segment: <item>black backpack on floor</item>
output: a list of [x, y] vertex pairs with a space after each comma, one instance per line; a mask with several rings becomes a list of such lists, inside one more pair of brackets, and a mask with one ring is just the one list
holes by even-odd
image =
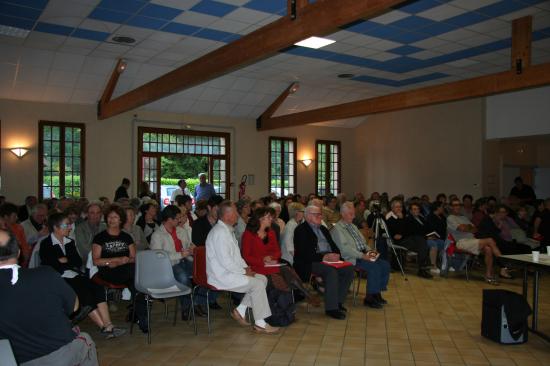
[[293, 300], [292, 292], [282, 291], [270, 286], [266, 290], [268, 299], [272, 315], [264, 320], [272, 326], [280, 327], [289, 325], [295, 321], [295, 315], [296, 309]]

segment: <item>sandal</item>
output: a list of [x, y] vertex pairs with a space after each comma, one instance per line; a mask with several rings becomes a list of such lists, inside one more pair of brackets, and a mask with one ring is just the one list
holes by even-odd
[[106, 327], [103, 327], [100, 332], [104, 335], [106, 339], [110, 339], [122, 336], [123, 335], [126, 333], [126, 329], [122, 328], [113, 327], [109, 330], [108, 331]]
[[510, 273], [509, 269], [505, 267], [501, 268], [499, 275], [501, 278], [508, 279], [513, 279], [513, 277]]

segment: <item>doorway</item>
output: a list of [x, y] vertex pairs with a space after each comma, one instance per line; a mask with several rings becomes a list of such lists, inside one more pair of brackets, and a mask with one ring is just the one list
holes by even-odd
[[229, 198], [229, 148], [230, 134], [205, 131], [193, 131], [143, 127], [138, 127], [138, 182], [147, 182], [151, 190], [156, 193], [162, 207], [169, 203], [171, 194], [177, 187], [177, 180], [186, 179], [190, 192], [194, 193], [194, 187], [198, 182], [198, 173], [207, 173], [208, 182], [213, 184], [216, 193], [225, 198]]

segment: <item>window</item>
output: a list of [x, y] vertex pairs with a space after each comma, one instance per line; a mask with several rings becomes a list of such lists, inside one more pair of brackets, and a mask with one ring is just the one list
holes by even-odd
[[85, 160], [84, 156], [85, 152], [85, 125], [78, 123], [66, 123], [43, 121], [39, 121], [39, 190], [38, 194], [40, 198], [67, 197], [79, 197], [84, 196], [84, 164]]
[[274, 192], [280, 197], [296, 193], [296, 139], [290, 138], [270, 137], [269, 142], [269, 192]]
[[332, 195], [336, 195], [341, 192], [341, 161], [340, 156], [341, 146], [339, 141], [322, 141], [318, 140], [316, 143], [316, 154], [317, 158], [316, 171], [316, 186], [317, 194], [321, 196]]
[[216, 193], [225, 198], [229, 198], [229, 186], [228, 181], [229, 173], [229, 147], [230, 135], [226, 133], [180, 130], [143, 127], [139, 127], [138, 132], [139, 137], [138, 166], [139, 175], [138, 182], [148, 182], [150, 190], [160, 195], [161, 205], [169, 204], [170, 193], [179, 179], [186, 179], [191, 193], [198, 182], [198, 173], [204, 172], [208, 174], [208, 180], [214, 187]]

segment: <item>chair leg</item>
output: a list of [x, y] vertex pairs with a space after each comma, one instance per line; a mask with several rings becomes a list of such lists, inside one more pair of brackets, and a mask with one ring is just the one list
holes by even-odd
[[151, 344], [151, 334], [152, 330], [151, 323], [151, 314], [152, 301], [151, 303], [148, 295], [146, 295], [146, 301], [147, 319], [148, 327], [147, 340], [148, 344]]
[[469, 277], [468, 266], [469, 260], [467, 257], [465, 267], [465, 273], [467, 282], [469, 282]]
[[189, 313], [192, 318], [194, 330], [195, 335], [197, 335], [197, 327], [195, 315], [194, 308], [194, 298], [193, 293], [194, 295], [194, 288], [191, 294], [191, 300], [190, 309]]
[[231, 294], [233, 294], [229, 291], [227, 291], [228, 299], [227, 301], [228, 305], [227, 304], [228, 312], [228, 313], [231, 318], [232, 305], [232, 301]]
[[357, 300], [358, 295], [359, 295], [361, 280], [361, 272], [357, 272], [357, 284], [356, 291], [354, 288], [353, 297], [353, 306], [356, 306]]
[[133, 303], [131, 319], [130, 320], [131, 324], [130, 329], [130, 334], [132, 334], [134, 325], [135, 314], [136, 308], [136, 301], [137, 293], [134, 293], [133, 299]]
[[210, 292], [207, 288], [206, 295], [206, 301], [207, 319], [208, 334], [212, 333], [211, 332], [210, 315], [209, 298], [209, 292]]
[[[177, 296], [175, 299], [175, 309], [173, 322], [173, 326], [175, 326], [177, 321], [177, 316], [179, 307], [178, 304], [180, 300]], [[167, 306], [165, 301], [165, 313], [167, 313]], [[182, 306], [183, 308], [183, 305]]]
[[165, 299], [163, 299], [164, 305], [164, 319], [166, 320], [168, 317], [168, 306]]

